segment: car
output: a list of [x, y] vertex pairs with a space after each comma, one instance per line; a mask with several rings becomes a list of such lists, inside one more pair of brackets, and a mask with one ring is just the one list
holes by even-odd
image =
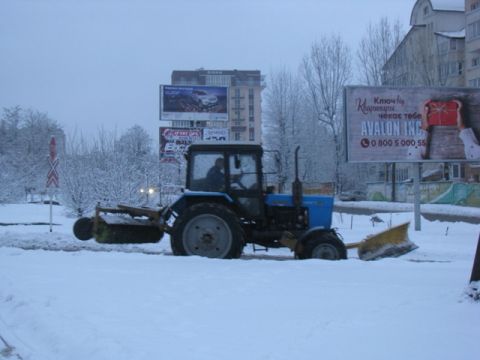
[[208, 93], [202, 90], [194, 90], [192, 93], [192, 97], [193, 99], [200, 107], [205, 108], [211, 107], [217, 104], [218, 100], [217, 96]]
[[365, 192], [358, 190], [352, 190], [350, 191], [346, 191], [341, 193], [338, 197], [340, 200], [345, 201], [357, 201], [366, 200], [367, 196]]

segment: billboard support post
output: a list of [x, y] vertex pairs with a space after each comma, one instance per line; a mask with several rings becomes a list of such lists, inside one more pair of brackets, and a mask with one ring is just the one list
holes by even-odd
[[414, 165], [414, 213], [415, 231], [421, 231], [421, 225], [420, 204], [420, 181], [421, 175], [420, 173], [421, 163], [419, 162], [415, 164]]

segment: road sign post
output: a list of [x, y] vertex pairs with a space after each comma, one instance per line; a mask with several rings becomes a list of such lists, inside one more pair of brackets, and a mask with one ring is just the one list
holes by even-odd
[[48, 159], [50, 167], [49, 171], [47, 175], [47, 179], [46, 186], [49, 191], [50, 203], [50, 232], [52, 232], [53, 214], [52, 204], [53, 202], [53, 197], [51, 188], [59, 188], [59, 177], [57, 169], [58, 163], [57, 153], [56, 146], [56, 141], [54, 136], [52, 136], [50, 141], [49, 150], [49, 155]]

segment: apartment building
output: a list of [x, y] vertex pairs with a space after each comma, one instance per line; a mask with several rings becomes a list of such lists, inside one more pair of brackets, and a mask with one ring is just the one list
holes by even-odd
[[480, 87], [480, 0], [465, 0], [465, 29], [466, 33], [465, 40], [466, 85], [472, 87]]
[[465, 41], [466, 17], [465, 9], [467, 0], [417, 0], [412, 10], [410, 21], [410, 29], [402, 41], [384, 66], [383, 81], [384, 85], [405, 86], [417, 85], [432, 86], [467, 86], [469, 79], [465, 67], [466, 53], [470, 51]]
[[171, 85], [193, 85], [216, 86], [224, 86], [228, 87], [228, 122], [216, 121], [172, 121], [172, 127], [193, 128], [228, 128], [229, 140], [242, 141], [260, 142], [262, 137], [261, 128], [261, 93], [264, 87], [264, 78], [259, 70], [211, 70], [200, 69], [187, 71], [179, 70], [172, 71], [171, 80]]
[[[480, 87], [480, 0], [417, 0], [412, 9], [410, 20], [410, 29], [389, 59], [383, 68], [383, 84], [393, 86], [411, 86]], [[424, 168], [431, 172], [436, 165], [446, 180], [480, 181], [480, 169], [478, 165], [461, 163], [446, 163], [444, 164], [424, 164]], [[403, 177], [412, 177], [406, 169], [409, 165], [399, 165], [396, 171], [404, 176], [399, 176], [398, 180], [404, 180]]]

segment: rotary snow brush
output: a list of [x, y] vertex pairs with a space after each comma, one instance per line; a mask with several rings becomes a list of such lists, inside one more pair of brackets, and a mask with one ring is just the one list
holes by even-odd
[[363, 241], [355, 243], [346, 244], [347, 249], [357, 248], [359, 258], [363, 260], [374, 260], [386, 257], [397, 257], [407, 253], [419, 247], [409, 240], [408, 233], [409, 222], [389, 228], [379, 233], [367, 236]]

